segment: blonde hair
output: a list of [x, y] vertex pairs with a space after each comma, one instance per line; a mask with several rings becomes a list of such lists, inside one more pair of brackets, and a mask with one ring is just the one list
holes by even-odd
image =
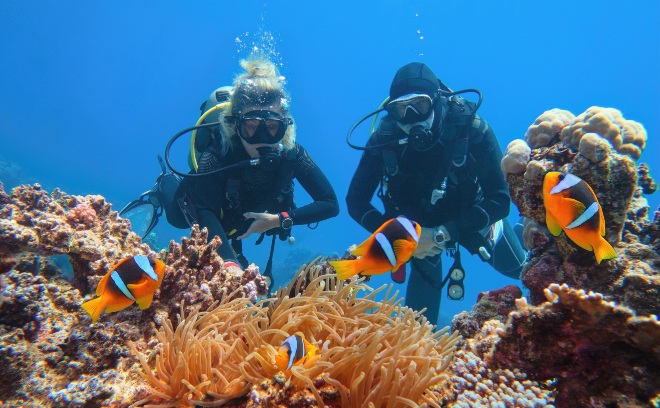
[[[234, 89], [231, 99], [231, 116], [239, 117], [243, 109], [250, 106], [260, 106], [264, 107], [273, 106], [281, 107], [283, 116], [291, 117], [289, 108], [290, 98], [284, 87], [276, 66], [264, 56], [257, 55], [240, 61], [240, 65], [245, 71], [234, 79]], [[222, 122], [223, 146], [223, 154], [232, 149], [234, 138], [239, 137], [236, 126], [224, 121], [224, 116], [230, 115], [227, 109], [223, 114]], [[286, 150], [294, 148], [296, 135], [295, 124], [289, 125], [281, 142]]]

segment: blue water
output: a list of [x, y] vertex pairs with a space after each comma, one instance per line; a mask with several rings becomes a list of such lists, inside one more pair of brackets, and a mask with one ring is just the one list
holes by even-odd
[[[159, 170], [155, 157], [174, 133], [195, 123], [201, 102], [218, 86], [229, 84], [239, 70], [238, 60], [247, 56], [253, 45], [268, 52], [280, 66], [292, 97], [292, 111], [298, 126], [298, 138], [326, 173], [340, 198], [341, 214], [311, 231], [304, 227], [295, 227], [296, 245], [278, 244], [274, 269], [287, 272], [283, 260], [309, 257], [316, 253], [340, 254], [351, 244], [360, 242], [368, 236], [347, 214], [344, 197], [361, 153], [345, 145], [346, 132], [355, 121], [376, 108], [387, 95], [392, 77], [401, 65], [415, 60], [425, 62], [453, 89], [478, 87], [486, 97], [479, 112], [495, 128], [503, 150], [512, 139], [523, 138], [526, 128], [545, 110], [556, 107], [579, 114], [592, 105], [619, 108], [626, 118], [643, 123], [650, 137], [640, 162], [647, 162], [657, 178], [660, 124], [660, 2], [653, 0], [630, 2], [611, 1], [485, 2], [388, 0], [384, 1], [281, 2], [259, 1], [186, 3], [155, 1], [133, 2], [0, 2], [0, 158], [21, 168], [16, 177], [2, 176], [10, 188], [18, 182], [38, 182], [48, 189], [58, 187], [71, 194], [102, 194], [118, 209], [152, 186]], [[443, 300], [442, 323], [447, 324], [453, 314], [470, 309], [478, 292], [517, 282], [501, 276], [476, 259], [463, 258], [467, 271], [465, 301]], [[188, 233], [168, 227], [163, 219], [157, 229], [161, 246]], [[268, 246], [253, 247], [249, 238], [246, 252], [252, 261], [265, 266]], [[179, 167], [185, 167], [185, 141], [172, 150]], [[299, 187], [296, 201], [303, 204], [309, 200]], [[391, 281], [384, 275], [372, 280], [374, 286]], [[652, 208], [658, 208], [659, 194], [649, 197]], [[366, 127], [355, 138], [366, 141]], [[512, 206], [512, 221], [518, 213]]]

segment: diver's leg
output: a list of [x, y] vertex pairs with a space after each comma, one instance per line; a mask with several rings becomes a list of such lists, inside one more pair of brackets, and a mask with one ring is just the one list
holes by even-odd
[[502, 225], [503, 231], [501, 236], [494, 246], [492, 251], [493, 255], [488, 261], [498, 272], [508, 277], [515, 279], [520, 279], [520, 274], [522, 270], [527, 254], [518, 236], [507, 219], [502, 219]]
[[407, 293], [405, 299], [405, 305], [410, 307], [415, 310], [420, 310], [425, 307], [428, 309], [423, 313], [431, 324], [437, 325], [440, 309], [442, 289], [441, 285], [442, 281], [442, 269], [441, 254], [421, 259], [415, 258], [411, 258], [410, 264], [411, 268], [411, 273], [407, 288]]
[[230, 261], [238, 263], [238, 259], [216, 214], [209, 210], [204, 209], [197, 212], [200, 228], [208, 228], [208, 238], [209, 240], [213, 239], [216, 235], [220, 237], [221, 241], [221, 245], [217, 249], [218, 254], [222, 257], [225, 262], [229, 262]]

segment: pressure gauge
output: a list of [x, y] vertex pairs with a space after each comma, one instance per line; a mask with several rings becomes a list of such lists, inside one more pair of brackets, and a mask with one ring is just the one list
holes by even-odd
[[460, 300], [462, 299], [464, 294], [464, 290], [462, 286], [454, 284], [448, 287], [448, 296], [453, 300]]

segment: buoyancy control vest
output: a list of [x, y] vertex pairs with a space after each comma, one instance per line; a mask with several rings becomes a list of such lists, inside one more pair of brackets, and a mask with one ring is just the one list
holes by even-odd
[[[296, 208], [294, 196], [294, 178], [295, 162], [300, 151], [296, 148], [282, 154], [281, 162], [275, 172], [267, 171], [259, 167], [248, 167], [232, 172], [226, 175], [224, 194], [220, 211], [221, 217], [221, 223], [229, 239], [243, 234], [250, 224], [252, 220], [245, 220], [242, 214], [247, 211], [277, 213], [291, 210]], [[290, 235], [291, 229], [275, 231], [283, 240]]]
[[[424, 225], [440, 225], [459, 215], [461, 209], [479, 204], [484, 197], [477, 173], [478, 164], [469, 151], [470, 144], [479, 145], [490, 126], [476, 114], [475, 103], [460, 97], [454, 97], [436, 109], [436, 115], [441, 114], [440, 109], [447, 109], [447, 113], [443, 120], [434, 127], [433, 132], [439, 132], [438, 147], [416, 156], [416, 160], [407, 162], [403, 157], [408, 145], [388, 144], [380, 150], [383, 160], [383, 173], [378, 194], [383, 202], [386, 217], [407, 215]], [[460, 237], [457, 243], [493, 266], [496, 271], [518, 280], [526, 254], [506, 218], [482, 230]], [[384, 117], [374, 139], [375, 145], [400, 138], [402, 130], [391, 118]], [[492, 234], [499, 230], [500, 234]]]
[[[442, 117], [442, 110], [447, 111], [443, 118], [437, 121], [432, 129], [438, 138], [437, 146], [424, 152], [413, 152], [415, 160], [406, 160], [404, 155], [410, 147], [405, 144], [389, 144], [380, 150], [383, 160], [383, 175], [378, 194], [384, 204], [386, 215], [407, 214], [423, 224], [436, 225], [446, 222], [446, 218], [463, 206], [476, 204], [481, 198], [481, 191], [474, 167], [476, 163], [470, 161], [468, 148], [470, 143], [471, 129], [476, 128], [481, 136], [488, 125], [477, 116], [475, 104], [463, 98], [457, 96], [443, 100], [436, 108], [436, 117]], [[389, 140], [401, 138], [402, 131], [393, 119], [385, 117], [374, 136], [375, 143], [382, 143]]]

